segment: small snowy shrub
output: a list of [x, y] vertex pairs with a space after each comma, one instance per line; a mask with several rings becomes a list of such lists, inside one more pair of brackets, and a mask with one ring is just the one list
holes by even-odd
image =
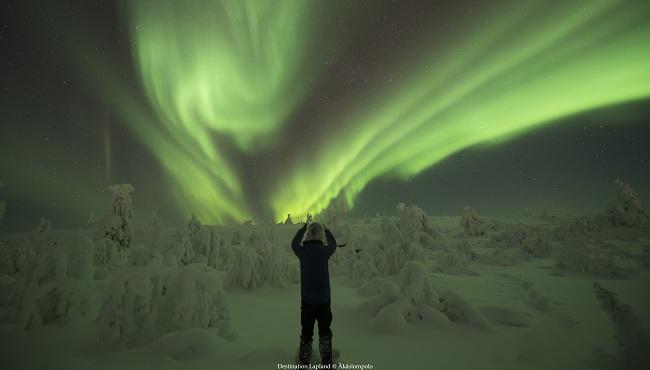
[[617, 265], [613, 260], [603, 256], [594, 256], [583, 250], [569, 250], [557, 256], [553, 272], [559, 275], [564, 275], [567, 273], [575, 273], [584, 274], [596, 277], [609, 278], [614, 278], [623, 277], [627, 275], [625, 270]]
[[518, 224], [507, 229], [492, 237], [491, 241], [494, 246], [502, 248], [514, 248], [524, 252], [523, 257], [535, 257], [540, 258], [552, 255], [552, 244], [549, 236], [537, 229]]
[[437, 252], [434, 258], [434, 262], [432, 266], [432, 271], [435, 272], [453, 274], [465, 274], [469, 273], [472, 274], [468, 267], [468, 257], [457, 249], [456, 251], [444, 252]]

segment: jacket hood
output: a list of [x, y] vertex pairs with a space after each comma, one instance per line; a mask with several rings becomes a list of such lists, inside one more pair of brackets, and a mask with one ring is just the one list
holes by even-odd
[[327, 241], [325, 233], [325, 229], [323, 225], [317, 222], [311, 222], [307, 224], [306, 230], [303, 237], [301, 242], [303, 243], [307, 242], [320, 241], [323, 245], [327, 245]]

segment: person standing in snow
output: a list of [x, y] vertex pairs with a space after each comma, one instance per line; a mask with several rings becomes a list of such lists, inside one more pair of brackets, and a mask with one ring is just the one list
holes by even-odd
[[318, 321], [319, 335], [319, 348], [322, 365], [332, 365], [332, 333], [330, 326], [333, 318], [330, 305], [330, 287], [328, 265], [328, 260], [337, 248], [337, 243], [333, 235], [323, 224], [315, 222], [309, 222], [297, 231], [291, 243], [292, 249], [300, 261], [301, 295], [301, 333], [298, 354], [300, 364], [308, 365], [311, 359], [313, 334], [315, 321]]

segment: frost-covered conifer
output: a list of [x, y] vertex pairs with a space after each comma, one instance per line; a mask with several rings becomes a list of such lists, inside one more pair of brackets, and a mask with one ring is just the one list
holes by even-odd
[[459, 224], [461, 228], [466, 235], [476, 236], [480, 235], [484, 235], [486, 232], [486, 226], [484, 220], [480, 218], [474, 209], [466, 205], [460, 218]]
[[95, 227], [96, 223], [96, 218], [94, 212], [91, 211], [87, 222], [87, 227], [88, 229], [92, 229]]
[[37, 232], [42, 233], [51, 229], [51, 222], [47, 219], [42, 217], [36, 229]]
[[133, 234], [132, 221], [133, 216], [132, 201], [130, 194], [135, 189], [129, 184], [116, 184], [108, 187], [108, 190], [112, 192], [112, 197], [111, 206], [105, 220], [104, 231], [104, 235], [111, 240], [116, 242], [118, 249], [127, 250], [130, 246]]

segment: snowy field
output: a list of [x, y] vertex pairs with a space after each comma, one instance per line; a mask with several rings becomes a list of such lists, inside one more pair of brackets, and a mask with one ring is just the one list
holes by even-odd
[[[544, 213], [523, 215], [510, 219], [483, 218], [470, 208], [459, 211], [460, 217], [431, 217], [415, 206], [399, 205], [395, 215], [361, 219], [345, 217], [330, 218], [326, 224], [343, 247], [337, 250], [330, 261], [334, 348], [341, 352], [340, 363], [371, 366], [378, 369], [646, 369], [650, 319], [650, 229], [644, 213], [627, 207], [624, 195], [618, 207], [593, 217], [554, 216]], [[277, 224], [209, 227], [195, 218], [181, 227], [164, 227], [154, 215], [150, 224], [139, 228], [126, 222], [131, 199], [114, 199], [113, 216], [91, 221], [84, 230], [54, 230], [45, 219], [33, 233], [0, 234], [0, 304], [2, 369], [277, 369], [279, 364], [293, 364], [299, 340], [299, 265], [288, 244], [300, 225]]]

